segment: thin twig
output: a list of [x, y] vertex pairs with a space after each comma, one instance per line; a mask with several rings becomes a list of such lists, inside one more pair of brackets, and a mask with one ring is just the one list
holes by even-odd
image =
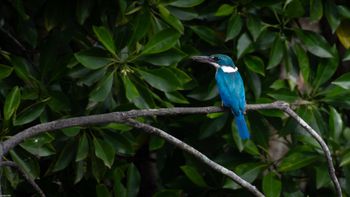
[[141, 123], [132, 119], [127, 119], [124, 123], [128, 125], [132, 126], [136, 128], [142, 129], [148, 133], [154, 135], [156, 135], [164, 139], [170, 143], [183, 150], [190, 154], [213, 169], [220, 173], [229, 177], [235, 182], [242, 186], [242, 187], [246, 189], [256, 196], [261, 197], [265, 196], [257, 189], [257, 188], [246, 181], [233, 172], [224, 167], [217, 163], [211, 160], [206, 156], [194, 148], [185, 143], [162, 130], [160, 129], [147, 124]]
[[41, 197], [45, 197], [45, 195], [43, 191], [41, 189], [29, 175], [23, 170], [14, 162], [10, 161], [4, 161], [0, 162], [0, 167], [1, 167], [7, 166], [13, 168], [21, 174], [26, 180], [38, 193]]

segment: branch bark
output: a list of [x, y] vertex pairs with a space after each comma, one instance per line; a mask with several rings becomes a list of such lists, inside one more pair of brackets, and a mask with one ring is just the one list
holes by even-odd
[[[13, 148], [24, 140], [44, 132], [56, 130], [74, 126], [80, 126], [98, 124], [104, 124], [114, 122], [133, 124], [141, 126], [135, 123], [130, 123], [131, 119], [142, 116], [160, 116], [186, 114], [205, 114], [224, 111], [226, 109], [219, 107], [180, 107], [178, 108], [145, 109], [143, 110], [134, 110], [123, 112], [115, 112], [97, 115], [93, 115], [57, 120], [36, 125], [26, 129], [13, 136], [0, 144], [2, 150], [0, 157], [1, 157], [7, 154], [9, 150]], [[315, 138], [320, 145], [325, 155], [327, 162], [330, 176], [337, 192], [337, 196], [341, 197], [342, 196], [340, 184], [336, 176], [331, 154], [326, 144], [316, 131], [314, 130], [290, 108], [288, 103], [277, 101], [277, 102], [266, 104], [253, 104], [247, 105], [247, 110], [277, 109], [280, 109], [293, 118], [310, 133], [311, 136]], [[243, 183], [236, 182], [241, 185]]]
[[3, 161], [1, 162], [0, 163], [0, 167], [8, 166], [9, 167], [13, 168], [21, 174], [25, 179], [37, 192], [41, 197], [45, 197], [45, 195], [43, 191], [41, 189], [35, 182], [32, 178], [30, 178], [26, 172], [18, 166], [15, 162], [9, 161]]

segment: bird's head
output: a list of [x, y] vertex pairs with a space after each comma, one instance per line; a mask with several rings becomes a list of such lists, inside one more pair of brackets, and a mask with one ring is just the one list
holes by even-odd
[[220, 68], [224, 70], [225, 73], [225, 71], [230, 72], [236, 72], [237, 70], [237, 68], [232, 60], [229, 56], [222, 54], [213, 54], [215, 55], [205, 56], [193, 56], [192, 59], [198, 62], [211, 64], [212, 65], [217, 68]]

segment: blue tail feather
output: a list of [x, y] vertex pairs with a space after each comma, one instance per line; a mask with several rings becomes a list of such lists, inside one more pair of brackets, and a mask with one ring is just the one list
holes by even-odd
[[243, 114], [239, 114], [241, 115], [235, 116], [235, 121], [238, 129], [239, 135], [241, 138], [241, 139], [245, 140], [250, 138], [250, 136], [245, 119]]

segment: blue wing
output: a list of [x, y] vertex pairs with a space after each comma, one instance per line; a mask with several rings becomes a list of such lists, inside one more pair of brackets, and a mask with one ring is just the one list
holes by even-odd
[[220, 69], [218, 69], [216, 75], [216, 79], [219, 92], [221, 98], [223, 102], [224, 106], [230, 107], [235, 116], [237, 116], [244, 113], [246, 104], [245, 101], [245, 93], [243, 81], [239, 73], [239, 72], [230, 73], [226, 73], [224, 72]]

